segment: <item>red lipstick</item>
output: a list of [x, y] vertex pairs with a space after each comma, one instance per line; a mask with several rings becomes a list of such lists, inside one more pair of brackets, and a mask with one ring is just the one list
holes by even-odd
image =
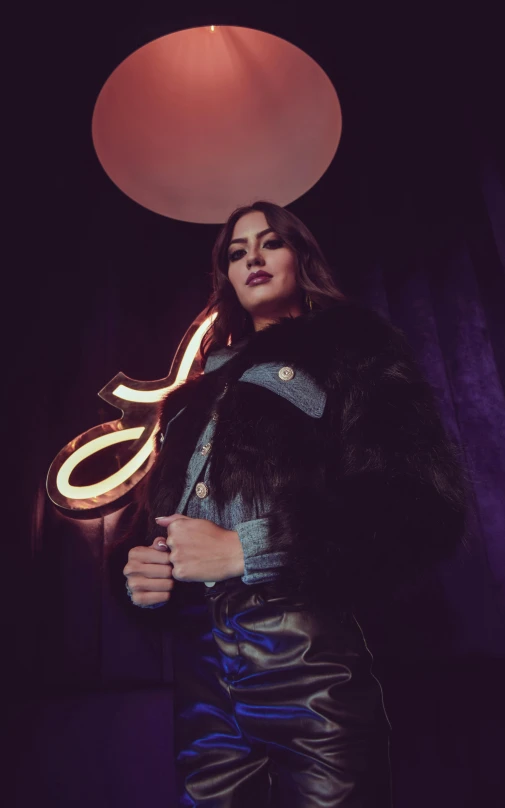
[[246, 281], [246, 285], [254, 284], [255, 285], [261, 282], [272, 278], [272, 275], [263, 270], [259, 270], [259, 271], [251, 273], [248, 277]]

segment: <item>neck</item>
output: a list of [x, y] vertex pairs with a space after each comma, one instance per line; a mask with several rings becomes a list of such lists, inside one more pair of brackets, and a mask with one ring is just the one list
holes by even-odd
[[278, 310], [269, 312], [264, 314], [252, 315], [253, 325], [256, 332], [261, 330], [285, 317], [296, 317], [302, 315], [302, 309], [300, 305], [296, 303]]

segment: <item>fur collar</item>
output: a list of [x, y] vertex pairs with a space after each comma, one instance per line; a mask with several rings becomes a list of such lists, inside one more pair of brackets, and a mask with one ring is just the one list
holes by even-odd
[[[377, 355], [384, 355], [393, 344], [403, 340], [400, 332], [377, 313], [357, 301], [337, 301], [328, 309], [311, 312], [292, 318], [285, 318], [252, 335], [249, 339], [235, 348], [225, 348], [208, 355], [205, 376], [214, 378], [218, 389], [226, 382], [237, 380], [247, 368], [266, 362], [279, 362], [293, 365], [308, 372], [319, 385], [330, 389], [335, 385], [335, 372], [348, 370], [361, 361], [369, 362]], [[198, 378], [188, 383], [188, 392], [202, 378]], [[403, 349], [408, 350], [404, 343]]]

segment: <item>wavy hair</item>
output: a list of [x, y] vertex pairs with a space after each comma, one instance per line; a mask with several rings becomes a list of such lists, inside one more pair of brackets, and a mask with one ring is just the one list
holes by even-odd
[[295, 254], [298, 287], [304, 292], [304, 306], [308, 309], [305, 296], [309, 295], [315, 308], [323, 309], [332, 306], [336, 300], [346, 300], [347, 298], [337, 285], [330, 267], [313, 235], [298, 217], [284, 208], [271, 202], [260, 200], [248, 206], [243, 206], [234, 210], [219, 233], [212, 251], [212, 273], [213, 289], [205, 315], [217, 313], [214, 322], [203, 339], [200, 351], [202, 367], [209, 352], [237, 342], [253, 333], [254, 329], [252, 318], [242, 306], [228, 277], [229, 260], [228, 250], [235, 225], [240, 218], [249, 213], [256, 211], [263, 212], [269, 227], [274, 231]]

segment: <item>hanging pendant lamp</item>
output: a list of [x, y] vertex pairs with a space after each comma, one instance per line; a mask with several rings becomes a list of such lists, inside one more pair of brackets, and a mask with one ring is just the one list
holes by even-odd
[[92, 121], [92, 135], [96, 154], [107, 175], [126, 195], [151, 211], [180, 221], [215, 224], [224, 222], [235, 207], [263, 198], [284, 206], [306, 193], [323, 175], [334, 157], [340, 140], [342, 124], [341, 109], [337, 93], [326, 73], [308, 54], [282, 38], [254, 29], [232, 26], [205, 26], [178, 31], [149, 42], [126, 58], [109, 76], [97, 98]]

